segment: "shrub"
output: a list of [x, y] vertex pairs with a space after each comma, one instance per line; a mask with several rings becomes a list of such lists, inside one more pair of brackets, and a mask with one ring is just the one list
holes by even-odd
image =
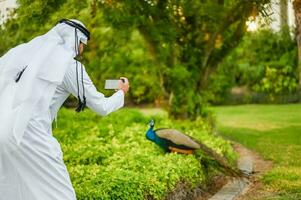
[[205, 183], [207, 180], [206, 172], [194, 156], [190, 155], [166, 154], [157, 145], [145, 139], [145, 133], [148, 128], [148, 123], [151, 118], [155, 118], [158, 127], [170, 127], [179, 129], [190, 135], [199, 139], [214, 149], [219, 153], [227, 156], [233, 161], [235, 156], [229, 143], [219, 137], [212, 135], [210, 125], [206, 122], [200, 119], [194, 122], [184, 121], [173, 121], [169, 119], [164, 115], [144, 116], [137, 110], [131, 109], [127, 109], [114, 113], [107, 117], [101, 118], [89, 111], [85, 111], [79, 115], [68, 109], [63, 109], [59, 114], [58, 128], [54, 130], [54, 134], [61, 144], [64, 154], [64, 160], [70, 173], [72, 182], [77, 194], [77, 199], [145, 199], [149, 198], [156, 199], [163, 199], [168, 192], [174, 189], [177, 183], [183, 180], [191, 184], [191, 188], [200, 183]]
[[[285, 96], [294, 94], [297, 90], [298, 75], [297, 64], [297, 45], [295, 40], [290, 36], [288, 32], [282, 32], [276, 33], [269, 30], [262, 30], [256, 33], [250, 33], [245, 36], [241, 44], [220, 64], [217, 72], [212, 79], [211, 89], [213, 94], [210, 102], [222, 103], [231, 101], [231, 95], [229, 98], [230, 89], [233, 87], [247, 87], [251, 93], [260, 93], [261, 96], [268, 96], [268, 98], [259, 100], [259, 101], [264, 102], [268, 101], [273, 102], [277, 99], [284, 99], [278, 96]], [[243, 103], [254, 103], [259, 95], [256, 94], [246, 98]]]

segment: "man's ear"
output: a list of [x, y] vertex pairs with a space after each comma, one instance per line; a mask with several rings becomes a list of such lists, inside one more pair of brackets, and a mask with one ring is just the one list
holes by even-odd
[[79, 54], [82, 55], [83, 53], [85, 44], [81, 42], [80, 41], [79, 50]]

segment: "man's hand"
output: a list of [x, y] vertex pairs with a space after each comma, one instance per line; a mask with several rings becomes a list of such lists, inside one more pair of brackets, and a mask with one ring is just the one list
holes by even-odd
[[129, 90], [129, 86], [130, 88], [128, 79], [124, 77], [120, 77], [119, 83], [118, 84], [118, 88], [119, 90], [123, 90], [124, 94], [126, 94]]

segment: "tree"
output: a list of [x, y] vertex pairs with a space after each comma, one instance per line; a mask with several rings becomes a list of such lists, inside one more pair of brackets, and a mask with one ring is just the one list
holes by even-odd
[[280, 0], [280, 25], [282, 30], [285, 29], [289, 28], [288, 27], [288, 0]]
[[301, 0], [294, 0], [293, 5], [295, 13], [296, 25], [296, 32], [295, 32], [298, 48], [298, 61], [299, 79], [299, 88], [301, 88]]
[[147, 43], [157, 65], [160, 69], [164, 88], [169, 99], [169, 111], [173, 116], [183, 118], [194, 118], [205, 113], [203, 107], [206, 102], [207, 90], [210, 76], [216, 69], [219, 62], [233, 49], [237, 46], [245, 32], [245, 24], [249, 17], [254, 11], [261, 12], [269, 1], [249, 0], [192, 0], [188, 1], [180, 0], [140, 0], [136, 1], [126, 0], [102, 0], [99, 6], [104, 9], [106, 19], [117, 29], [124, 30], [130, 27], [135, 27], [143, 36]]
[[135, 1], [129, 0], [88, 0], [84, 1], [68, 0], [57, 1], [53, 0], [19, 0], [20, 7], [16, 10], [15, 16], [5, 24], [5, 29], [0, 30], [0, 53], [4, 52], [11, 47], [44, 32], [53, 26], [57, 20], [63, 16], [67, 18], [76, 18], [88, 22], [88, 27], [91, 31], [93, 36], [89, 45], [90, 50], [85, 54], [90, 62], [88, 68], [93, 69], [92, 80], [98, 80], [97, 86], [103, 87], [99, 80], [106, 78], [114, 77], [121, 72], [135, 80], [133, 84], [137, 89], [130, 93], [135, 102], [149, 101], [162, 97], [168, 100], [167, 107], [171, 115], [178, 118], [195, 118], [201, 115], [205, 115], [204, 109], [209, 95], [208, 88], [211, 74], [215, 72], [218, 65], [226, 56], [233, 49], [238, 45], [246, 30], [246, 22], [250, 16], [264, 10], [264, 6], [270, 0], [139, 0]]

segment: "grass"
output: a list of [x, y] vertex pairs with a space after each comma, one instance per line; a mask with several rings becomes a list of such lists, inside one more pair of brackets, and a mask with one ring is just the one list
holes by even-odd
[[217, 123], [217, 128], [220, 133], [225, 136], [244, 145], [249, 148], [254, 150], [261, 154], [264, 158], [274, 161], [274, 168], [261, 178], [265, 186], [265, 190], [271, 193], [271, 195], [267, 197], [263, 197], [263, 199], [277, 199], [281, 200], [292, 199], [301, 199], [301, 114], [301, 104], [296, 104], [292, 105], [251, 105], [215, 107], [211, 109], [216, 113]]

